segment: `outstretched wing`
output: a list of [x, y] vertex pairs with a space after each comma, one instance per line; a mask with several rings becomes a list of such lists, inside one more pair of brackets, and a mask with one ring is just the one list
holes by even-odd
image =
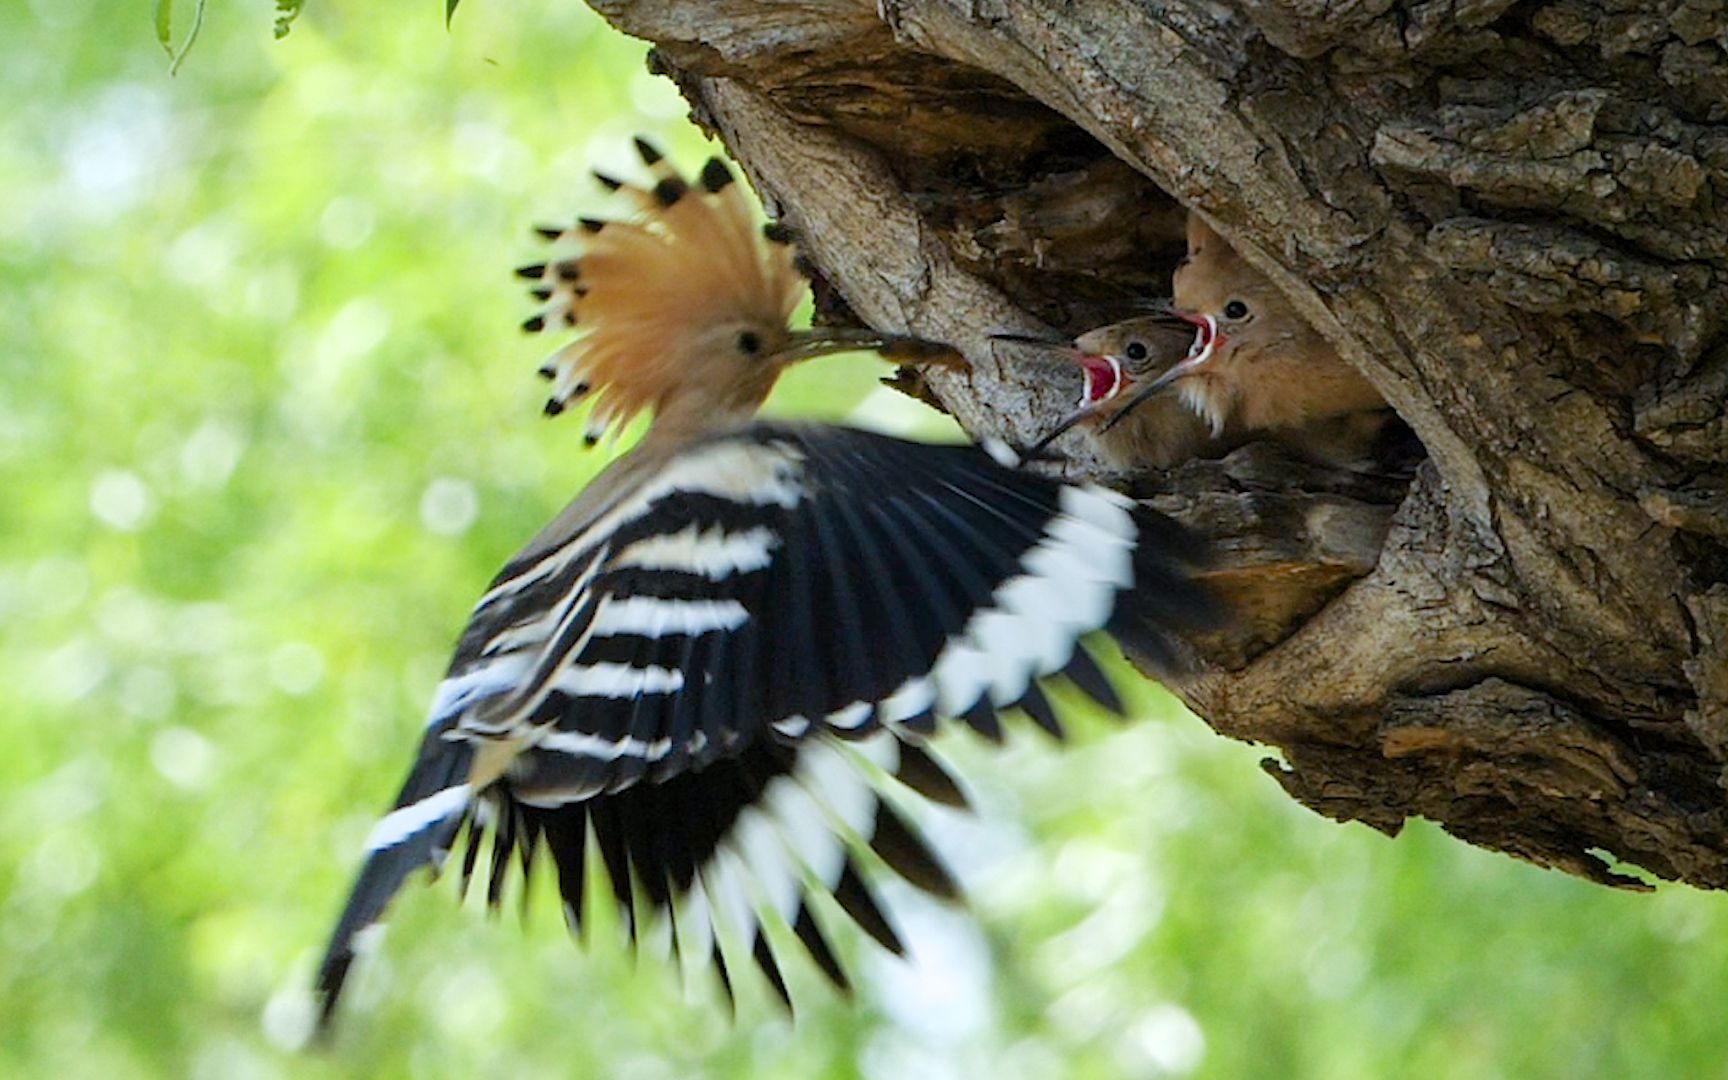
[[892, 868], [935, 892], [953, 891], [945, 871], [851, 757], [864, 756], [929, 796], [955, 802], [959, 791], [917, 743], [941, 717], [958, 717], [990, 739], [1001, 738], [1000, 713], [1019, 709], [1056, 735], [1061, 731], [1038, 680], [1059, 675], [1112, 709], [1120, 704], [1080, 639], [1106, 627], [1131, 635], [1142, 656], [1174, 658], [1171, 632], [1211, 621], [1214, 608], [1191, 576], [1196, 549], [1175, 524], [1105, 488], [1068, 484], [1003, 465], [975, 446], [929, 446], [839, 427], [760, 424], [690, 445], [634, 490], [558, 541], [541, 544], [506, 568], [480, 603], [437, 700], [417, 771], [374, 835], [368, 869], [326, 963], [325, 995], [332, 1001], [350, 952], [343, 936], [375, 920], [408, 870], [439, 858], [477, 797], [466, 754], [508, 744], [517, 753], [485, 795], [499, 810], [497, 858], [544, 843], [557, 864], [568, 912], [582, 911], [583, 851], [592, 834], [620, 905], [676, 912], [681, 950], [714, 950], [713, 921], [732, 922], [777, 988], [783, 988], [757, 923], [759, 909], [776, 908], [838, 983], [844, 978], [804, 905], [807, 887], [815, 882], [879, 940], [898, 945], [853, 861], [854, 846], [869, 842]]

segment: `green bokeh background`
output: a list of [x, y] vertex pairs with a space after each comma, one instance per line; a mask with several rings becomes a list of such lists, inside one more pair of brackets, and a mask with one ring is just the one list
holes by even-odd
[[[447, 882], [408, 892], [381, 953], [361, 971], [338, 1042], [318, 1055], [295, 1050], [311, 969], [371, 821], [393, 793], [462, 616], [493, 570], [597, 468], [572, 422], [540, 419], [539, 345], [511, 330], [526, 308], [507, 271], [535, 253], [527, 225], [601, 205], [587, 168], [629, 169], [628, 135], [651, 131], [692, 166], [705, 151], [670, 86], [644, 73], [642, 50], [571, 0], [468, 0], [447, 34], [436, 3], [320, 0], [281, 43], [264, 0], [213, 4], [202, 41], [172, 80], [142, 4], [110, 0], [7, 0], [0, 21], [0, 742], [0, 1077], [853, 1077], [891, 1078], [1200, 1077], [1728, 1077], [1728, 900], [1679, 888], [1623, 896], [1470, 849], [1420, 825], [1394, 841], [1299, 810], [1259, 771], [1255, 749], [1223, 742], [1154, 687], [1137, 684], [1128, 728], [1083, 716], [1066, 752], [1023, 732], [1001, 753], [960, 736], [943, 744], [971, 781], [981, 814], [928, 816], [970, 891], [964, 913], [896, 892], [914, 958], [902, 963], [843, 933], [860, 985], [850, 1004], [824, 988], [807, 962], [789, 965], [800, 1022], [779, 1019], [759, 979], [743, 977], [737, 1023], [709, 984], [683, 990], [665, 962], [631, 959], [611, 921], [573, 948], [543, 881], [527, 918], [454, 905]], [[794, 374], [774, 409], [942, 435], [942, 424], [875, 386], [871, 362], [841, 357]]]

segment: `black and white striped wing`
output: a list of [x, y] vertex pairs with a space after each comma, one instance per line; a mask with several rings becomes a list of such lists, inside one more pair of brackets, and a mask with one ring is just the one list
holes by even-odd
[[[493, 619], [482, 604], [475, 621], [491, 630], [477, 664], [447, 682], [447, 711], [473, 692], [506, 686], [509, 691], [463, 713], [459, 727], [475, 734], [519, 733], [538, 751], [568, 759], [542, 797], [573, 800], [698, 768], [761, 738], [798, 739], [815, 730], [853, 739], [879, 728], [926, 735], [938, 716], [962, 718], [988, 737], [998, 736], [997, 713], [1018, 707], [1053, 725], [1036, 680], [1061, 673], [1108, 705], [1114, 695], [1078, 641], [1106, 627], [1131, 637], [1142, 655], [1172, 661], [1169, 632], [1206, 624], [1213, 607], [1192, 576], [1196, 549], [1177, 526], [1113, 490], [1060, 482], [1002, 465], [976, 447], [924, 445], [845, 428], [760, 424], [686, 449], [647, 486], [590, 527], [517, 571], [524, 595]], [[502, 598], [513, 583], [504, 578], [493, 592]], [[1132, 592], [1133, 612], [1117, 600]]]
[[[536, 547], [506, 568], [480, 603], [437, 700], [419, 765], [371, 843], [382, 898], [363, 902], [360, 887], [343, 923], [350, 931], [374, 922], [406, 869], [438, 858], [478, 798], [499, 810], [494, 887], [512, 847], [529, 854], [542, 841], [556, 862], [569, 915], [581, 912], [585, 844], [597, 843], [620, 906], [676, 912], [680, 949], [720, 957], [711, 928], [731, 924], [778, 989], [785, 992], [755, 913], [775, 908], [837, 983], [845, 979], [804, 904], [807, 886], [816, 883], [886, 946], [899, 945], [853, 860], [865, 843], [914, 883], [943, 894], [954, 888], [940, 865], [884, 798], [863, 758], [929, 796], [958, 803], [958, 788], [916, 742], [947, 716], [998, 739], [1000, 713], [1017, 708], [1054, 733], [1061, 731], [1037, 680], [1061, 675], [1106, 706], [1118, 707], [1111, 686], [1078, 641], [1103, 628], [1129, 636], [1142, 656], [1173, 657], [1169, 632], [1209, 622], [1213, 606], [1191, 576], [1196, 550], [1178, 526], [1116, 493], [1011, 469], [975, 447], [928, 446], [840, 427], [760, 424], [690, 446], [568, 538]], [[521, 750], [496, 786], [474, 794], [463, 781], [471, 748], [503, 739]], [[334, 943], [324, 982], [331, 1001], [348, 956]]]

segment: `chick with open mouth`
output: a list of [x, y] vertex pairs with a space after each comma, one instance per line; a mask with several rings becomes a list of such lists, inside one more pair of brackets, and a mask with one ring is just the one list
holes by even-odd
[[[1092, 433], [1103, 456], [1115, 467], [1128, 470], [1150, 467], [1166, 468], [1197, 456], [1210, 456], [1217, 441], [1207, 424], [1178, 393], [1159, 398], [1151, 395], [1206, 362], [1195, 322], [1165, 311], [1100, 326], [1067, 343], [1014, 335], [996, 335], [997, 339], [1035, 347], [1062, 355], [1082, 369], [1081, 389], [1075, 408], [1032, 449], [1040, 452], [1063, 434], [1077, 427]], [[1131, 412], [1125, 407], [1139, 400]]]

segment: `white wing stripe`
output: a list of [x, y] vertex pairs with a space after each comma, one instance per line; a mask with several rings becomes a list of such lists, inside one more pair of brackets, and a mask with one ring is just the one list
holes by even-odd
[[684, 673], [680, 670], [651, 665], [639, 668], [624, 663], [603, 662], [593, 664], [568, 666], [558, 672], [550, 685], [550, 690], [576, 697], [633, 698], [646, 693], [671, 693], [682, 689], [685, 684]]
[[436, 823], [444, 820], [467, 807], [471, 792], [470, 785], [463, 784], [441, 790], [418, 801], [391, 811], [377, 822], [368, 837], [366, 848], [368, 854], [396, 846]]
[[[1020, 558], [1020, 573], [995, 587], [991, 606], [973, 613], [962, 630], [947, 640], [930, 673], [938, 711], [951, 716], [969, 710], [986, 692], [998, 707], [1011, 704], [1025, 694], [1033, 678], [1059, 671], [1072, 657], [1076, 637], [1101, 628], [1110, 616], [1117, 590], [1133, 585], [1132, 550], [1138, 532], [1126, 498], [1104, 489], [1065, 486], [1059, 493], [1061, 512], [1045, 525], [1043, 538]], [[884, 706], [885, 719], [902, 719], [902, 711], [918, 699], [919, 679], [901, 686]], [[895, 701], [905, 695], [908, 705]]]
[[521, 653], [506, 653], [479, 665], [471, 667], [460, 674], [447, 677], [439, 684], [430, 711], [429, 726], [455, 715], [477, 699], [507, 692], [515, 688], [530, 666], [531, 657]]
[[621, 526], [647, 513], [655, 504], [668, 495], [693, 494], [711, 495], [750, 505], [794, 508], [808, 493], [799, 482], [803, 454], [785, 444], [723, 443], [705, 449], [701, 454], [678, 458], [636, 493], [600, 515], [578, 533], [544, 555], [539, 562], [495, 586], [476, 603], [475, 612], [557, 572], [584, 555]]
[[921, 715], [935, 704], [936, 698], [935, 689], [930, 679], [924, 676], [912, 676], [880, 703], [880, 714], [884, 722], [897, 723]]
[[803, 463], [802, 453], [783, 443], [727, 442], [705, 447], [701, 453], [680, 456], [632, 499], [617, 508], [615, 525], [637, 517], [665, 495], [699, 493], [755, 505], [776, 505], [789, 509], [797, 505], [807, 493], [792, 470]]
[[871, 703], [860, 701], [855, 701], [829, 714], [823, 722], [828, 726], [836, 729], [848, 731], [855, 730], [862, 726], [872, 715]]
[[631, 738], [613, 740], [586, 733], [550, 730], [534, 742], [535, 748], [601, 761], [614, 761], [624, 757], [640, 758], [650, 762], [659, 760], [667, 755], [672, 747], [670, 739], [664, 738], [648, 741]]
[[[809, 793], [828, 809], [848, 829], [859, 836], [866, 837], [872, 834], [877, 796], [870, 779], [833, 744], [825, 739], [801, 746], [795, 770]], [[861, 749], [876, 749], [881, 740], [893, 741], [893, 736], [885, 732], [856, 744]]]
[[777, 825], [787, 846], [818, 879], [831, 889], [837, 884], [845, 864], [846, 844], [825, 826], [820, 806], [806, 790], [787, 777], [776, 777], [764, 787], [761, 802], [765, 812]]
[[595, 534], [586, 532], [570, 539], [558, 547], [548, 552], [534, 565], [499, 583], [480, 598], [474, 609], [476, 613], [503, 597], [512, 595], [541, 580], [554, 576], [575, 561], [593, 550], [594, 543], [584, 541]]
[[716, 526], [703, 531], [694, 523], [677, 532], [647, 537], [622, 549], [613, 560], [612, 566], [677, 571], [699, 575], [717, 581], [737, 574], [758, 571], [770, 565], [773, 551], [780, 543], [778, 536], [767, 526], [759, 526], [731, 534]]
[[715, 630], [733, 630], [744, 624], [749, 618], [748, 610], [738, 600], [704, 600], [670, 599], [645, 595], [625, 598], [610, 597], [593, 620], [591, 632], [596, 637], [631, 634], [657, 638], [670, 634], [696, 636]]
[[799, 871], [768, 817], [753, 804], [740, 812], [728, 837], [728, 842], [757, 883], [768, 906], [777, 912], [789, 925], [794, 920], [802, 891]]
[[700, 873], [710, 902], [715, 929], [721, 933], [730, 932], [748, 943], [754, 942], [758, 926], [747, 883], [747, 871], [734, 851], [725, 845], [715, 849], [712, 857]]

